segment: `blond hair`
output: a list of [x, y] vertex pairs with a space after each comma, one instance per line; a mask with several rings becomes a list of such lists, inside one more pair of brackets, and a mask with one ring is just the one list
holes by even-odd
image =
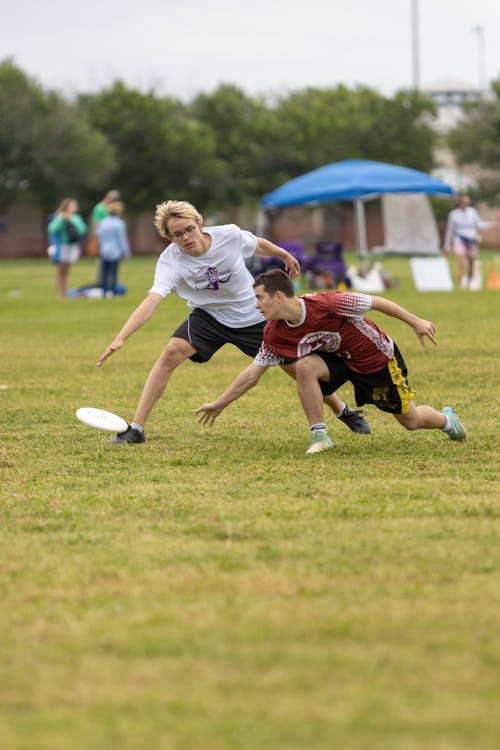
[[170, 234], [168, 226], [168, 222], [174, 218], [178, 218], [191, 219], [200, 225], [202, 221], [202, 216], [193, 205], [185, 201], [179, 201], [171, 200], [157, 205], [155, 214], [154, 225], [161, 236], [170, 240]]

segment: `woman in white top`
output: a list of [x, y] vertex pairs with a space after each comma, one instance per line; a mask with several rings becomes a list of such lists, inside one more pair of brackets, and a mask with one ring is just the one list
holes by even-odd
[[473, 276], [475, 264], [479, 249], [479, 230], [490, 226], [490, 222], [482, 222], [476, 209], [470, 206], [470, 198], [466, 195], [460, 195], [458, 202], [458, 206], [449, 213], [445, 235], [443, 252], [447, 257], [452, 249], [457, 257], [457, 272], [459, 288], [468, 289]]

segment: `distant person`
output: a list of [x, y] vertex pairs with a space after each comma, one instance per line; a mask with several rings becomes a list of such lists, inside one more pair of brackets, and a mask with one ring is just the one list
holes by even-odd
[[109, 190], [106, 194], [94, 207], [92, 210], [90, 220], [90, 230], [87, 245], [87, 255], [90, 257], [98, 257], [99, 255], [97, 235], [96, 233], [99, 222], [103, 220], [108, 215], [108, 207], [110, 203], [121, 200], [120, 192], [116, 190]]
[[482, 221], [476, 209], [470, 205], [470, 197], [466, 195], [459, 195], [457, 207], [450, 212], [448, 216], [443, 247], [443, 255], [448, 256], [452, 250], [457, 258], [457, 281], [460, 289], [469, 289], [474, 278], [479, 250], [480, 229], [488, 228], [492, 223]]
[[307, 453], [316, 453], [332, 448], [333, 444], [327, 433], [323, 415], [323, 399], [349, 381], [354, 385], [357, 406], [371, 403], [382, 411], [391, 414], [407, 430], [431, 429], [444, 431], [452, 440], [466, 441], [466, 433], [453, 408], [446, 407], [440, 412], [428, 405], [415, 406], [414, 393], [407, 380], [407, 369], [402, 356], [393, 340], [363, 315], [372, 309], [403, 321], [412, 328], [423, 346], [425, 336], [436, 345], [435, 330], [431, 322], [417, 317], [394, 302], [381, 297], [349, 292], [322, 292], [296, 297], [291, 279], [278, 268], [259, 275], [254, 282], [257, 307], [268, 321], [264, 329], [262, 346], [254, 360], [215, 401], [203, 405], [196, 409], [201, 424], [212, 424], [222, 410], [256, 384], [269, 367], [294, 363], [298, 393], [310, 426], [311, 440]]
[[120, 192], [116, 190], [109, 190], [106, 194], [93, 208], [91, 216], [91, 221], [92, 229], [96, 229], [97, 225], [108, 215], [108, 208], [110, 204], [121, 200]]
[[87, 231], [86, 223], [78, 213], [78, 202], [73, 198], [69, 197], [62, 200], [54, 215], [49, 222], [47, 229], [51, 246], [53, 250], [52, 260], [56, 265], [56, 292], [58, 297], [63, 298], [67, 297], [69, 268], [79, 260], [81, 252], [80, 244]]
[[[144, 427], [152, 410], [162, 395], [175, 369], [187, 359], [200, 363], [208, 362], [223, 345], [232, 344], [250, 357], [255, 357], [262, 343], [262, 332], [265, 322], [263, 315], [256, 309], [253, 287], [253, 278], [244, 261], [256, 254], [260, 257], [279, 257], [292, 277], [299, 277], [300, 266], [296, 259], [284, 249], [233, 224], [205, 227], [201, 215], [191, 203], [170, 200], [157, 206], [154, 224], [160, 235], [168, 240], [168, 245], [157, 261], [153, 287], [96, 363], [99, 368], [115, 352], [121, 348], [129, 337], [151, 318], [162, 301], [172, 292], [186, 300], [191, 310], [189, 316], [173, 333], [166, 347], [153, 367], [145, 384], [133, 420], [125, 431], [112, 439], [112, 443], [145, 443]], [[369, 432], [369, 426], [357, 411], [350, 409], [332, 393], [327, 402], [341, 420], [354, 432]], [[286, 371], [293, 376], [293, 366]]]
[[99, 286], [103, 289], [103, 296], [115, 297], [116, 291], [119, 263], [124, 258], [130, 256], [130, 248], [127, 236], [126, 224], [122, 217], [124, 207], [122, 201], [115, 201], [107, 204], [107, 214], [99, 223], [96, 230], [99, 248], [100, 266]]

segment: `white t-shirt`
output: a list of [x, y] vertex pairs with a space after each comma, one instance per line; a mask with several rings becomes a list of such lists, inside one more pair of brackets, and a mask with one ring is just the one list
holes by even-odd
[[448, 217], [446, 231], [444, 246], [446, 248], [450, 248], [452, 242], [458, 237], [463, 237], [472, 241], [476, 241], [478, 230], [488, 228], [491, 222], [485, 222], [481, 220], [476, 209], [470, 206], [463, 208], [456, 208], [451, 211]]
[[199, 256], [195, 257], [183, 252], [177, 244], [172, 243], [163, 251], [158, 260], [153, 285], [150, 291], [166, 297], [170, 292], [174, 292], [180, 297], [187, 300], [189, 306], [202, 308], [222, 324], [232, 328], [251, 326], [264, 320], [263, 316], [257, 310], [252, 276], [245, 264], [245, 260], [254, 254], [257, 244], [257, 237], [250, 232], [242, 230], [234, 224], [203, 228], [204, 233], [208, 233], [213, 240], [207, 252]]

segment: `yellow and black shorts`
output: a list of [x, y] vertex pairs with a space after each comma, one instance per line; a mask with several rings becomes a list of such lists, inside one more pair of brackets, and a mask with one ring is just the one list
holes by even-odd
[[330, 381], [319, 381], [324, 395], [330, 395], [348, 381], [353, 384], [356, 403], [358, 407], [368, 403], [374, 404], [380, 410], [395, 414], [406, 414], [408, 410], [408, 402], [414, 398], [416, 392], [410, 388], [407, 378], [407, 369], [403, 357], [394, 343], [394, 356], [383, 369], [372, 373], [357, 373], [349, 368], [345, 360], [334, 354], [320, 351], [314, 352], [323, 359], [329, 369]]

